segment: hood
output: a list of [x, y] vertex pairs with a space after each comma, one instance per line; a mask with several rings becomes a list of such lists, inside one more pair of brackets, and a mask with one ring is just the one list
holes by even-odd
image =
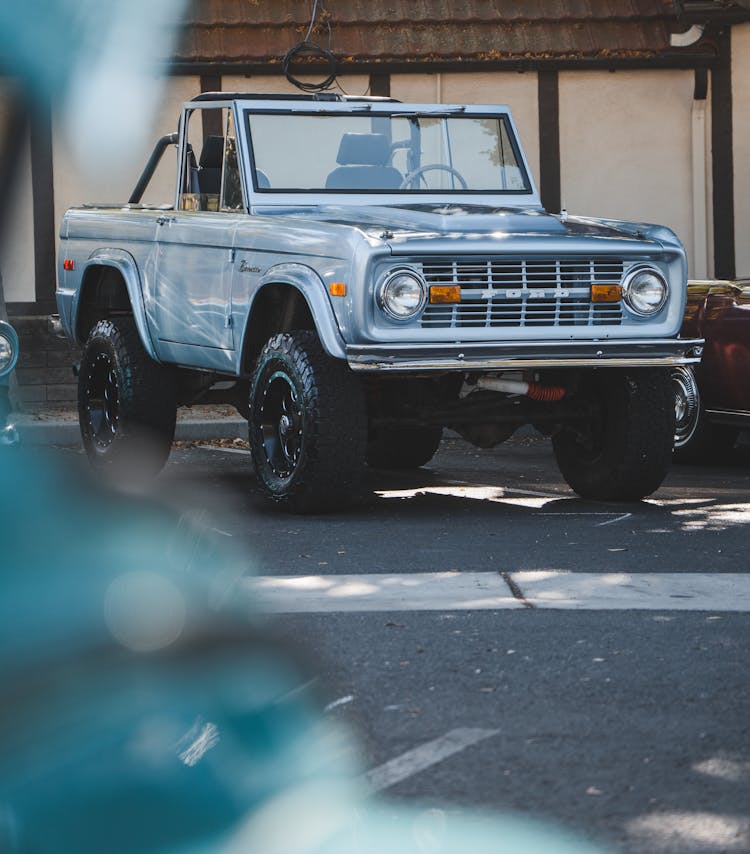
[[370, 239], [385, 241], [395, 252], [402, 252], [406, 246], [460, 235], [477, 239], [492, 236], [496, 237], [597, 238], [643, 241], [656, 236], [648, 232], [654, 227], [643, 224], [554, 215], [537, 208], [507, 208], [484, 205], [458, 204], [409, 204], [382, 206], [317, 206], [313, 208], [291, 208], [258, 209], [258, 213], [291, 216], [357, 228], [364, 232]]

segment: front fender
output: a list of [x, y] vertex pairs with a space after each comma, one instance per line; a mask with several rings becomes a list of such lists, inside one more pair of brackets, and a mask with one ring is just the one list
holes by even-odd
[[[94, 267], [109, 267], [118, 271], [124, 281], [138, 331], [144, 347], [149, 356], [155, 361], [159, 361], [151, 336], [147, 321], [140, 273], [134, 257], [128, 252], [122, 249], [102, 248], [92, 253], [87, 260], [82, 275], [82, 282], [85, 281], [87, 271]], [[72, 331], [77, 332], [78, 317], [80, 300], [85, 289], [81, 286], [74, 297], [71, 315], [71, 323]]]
[[[305, 265], [297, 263], [282, 263], [269, 268], [259, 280], [250, 309], [251, 316], [255, 301], [265, 285], [276, 284], [288, 285], [299, 291], [305, 299], [315, 323], [317, 333], [325, 351], [333, 358], [346, 359], [346, 348], [325, 288], [325, 284], [315, 270]], [[243, 339], [243, 352], [245, 342]]]

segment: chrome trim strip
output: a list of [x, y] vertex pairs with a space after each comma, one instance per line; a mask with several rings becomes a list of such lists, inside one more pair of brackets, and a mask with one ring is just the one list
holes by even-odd
[[439, 361], [405, 361], [396, 363], [370, 361], [365, 363], [348, 360], [349, 367], [355, 371], [432, 371], [457, 369], [468, 370], [484, 370], [548, 368], [587, 367], [609, 368], [622, 367], [671, 367], [696, 363], [701, 360], [697, 357], [691, 357], [674, 355], [656, 358], [566, 359], [515, 359], [457, 360], [446, 359]]
[[712, 420], [729, 424], [743, 424], [750, 421], [750, 411], [738, 410], [722, 410], [708, 409], [704, 411]]
[[556, 342], [545, 344], [541, 342], [524, 346], [498, 345], [494, 347], [458, 345], [447, 347], [416, 345], [397, 347], [386, 345], [375, 345], [368, 347], [347, 347], [347, 361], [353, 371], [384, 371], [492, 370], [582, 367], [617, 368], [628, 367], [669, 367], [698, 363], [701, 355], [703, 339], [663, 339], [648, 341], [604, 341], [564, 343]]

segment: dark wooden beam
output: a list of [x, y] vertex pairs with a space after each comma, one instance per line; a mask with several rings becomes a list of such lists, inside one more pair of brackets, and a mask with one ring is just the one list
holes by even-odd
[[391, 92], [390, 79], [390, 74], [384, 73], [371, 73], [369, 80], [369, 91], [371, 96], [390, 97]]
[[554, 213], [559, 213], [561, 209], [561, 185], [558, 75], [557, 71], [543, 70], [538, 73], [538, 92], [540, 171], [539, 179], [541, 200], [545, 209]]
[[[203, 143], [208, 136], [222, 136], [224, 132], [222, 125], [222, 119], [221, 110], [202, 110], [203, 126]], [[221, 74], [212, 73], [200, 75], [200, 89], [201, 93], [208, 92], [218, 92], [222, 91], [222, 78]]]
[[35, 302], [44, 303], [54, 299], [56, 286], [54, 200], [53, 157], [51, 115], [49, 108], [38, 107], [30, 119], [30, 139], [35, 277]]
[[[711, 68], [717, 64], [713, 52], [696, 54], [674, 54], [637, 57], [588, 57], [557, 59], [516, 57], [494, 60], [464, 58], [460, 60], [384, 60], [340, 61], [338, 67], [339, 75], [352, 74], [406, 74], [447, 73], [477, 71], [499, 71], [534, 72], [542, 70], [568, 71], [575, 70], [609, 70], [680, 69]], [[172, 62], [167, 69], [171, 75], [266, 75], [283, 77], [280, 60], [272, 61], [238, 59], [233, 61], [222, 60], [210, 63], [202, 60]], [[323, 66], [310, 64], [310, 74], [323, 70]]]
[[711, 75], [712, 153], [714, 239], [714, 274], [716, 278], [731, 279], [735, 277], [735, 233], [733, 146], [731, 43], [731, 28], [727, 27], [718, 33], [719, 60]]

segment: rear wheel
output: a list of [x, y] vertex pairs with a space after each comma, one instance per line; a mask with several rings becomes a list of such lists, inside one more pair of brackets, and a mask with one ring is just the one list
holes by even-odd
[[368, 441], [367, 452], [367, 463], [370, 467], [397, 470], [416, 469], [426, 464], [432, 459], [438, 448], [442, 437], [442, 427], [415, 427], [413, 428], [377, 428]]
[[579, 394], [594, 404], [597, 413], [583, 429], [566, 428], [553, 435], [553, 446], [561, 473], [569, 485], [583, 498], [610, 501], [636, 501], [652, 493], [661, 485], [671, 462], [675, 423], [674, 395], [669, 370], [653, 368], [626, 371], [614, 370], [597, 371], [588, 377]]
[[365, 400], [361, 386], [345, 365], [326, 354], [314, 332], [296, 331], [271, 337], [260, 354], [251, 387], [249, 433], [252, 456], [257, 475], [268, 497], [283, 508], [295, 513], [311, 513], [331, 510], [346, 505], [359, 490], [365, 462], [366, 430]]
[[133, 317], [120, 317], [96, 322], [85, 345], [79, 373], [78, 390], [79, 421], [84, 448], [93, 465], [112, 474], [129, 480], [158, 473], [166, 463], [174, 436], [176, 416], [176, 388], [172, 370], [153, 361], [143, 347]]

